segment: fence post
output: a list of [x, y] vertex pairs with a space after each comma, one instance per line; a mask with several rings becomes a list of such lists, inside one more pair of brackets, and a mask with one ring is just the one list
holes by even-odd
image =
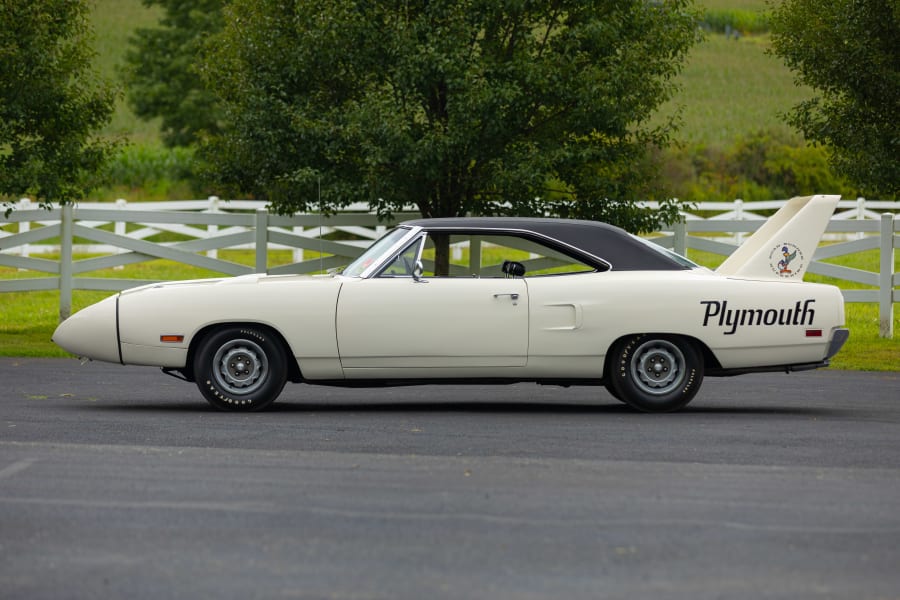
[[[734, 208], [735, 220], [744, 220], [743, 207], [743, 199], [735, 199], [734, 204]], [[743, 243], [744, 239], [744, 232], [741, 231], [736, 233], [735, 240], [737, 245], [739, 246]]]
[[59, 321], [63, 321], [71, 315], [73, 279], [73, 208], [71, 203], [67, 203], [61, 207], [60, 236], [59, 290], [60, 294], [59, 307]]
[[481, 236], [471, 236], [470, 245], [469, 268], [472, 274], [480, 276], [481, 272], [482, 252], [482, 240]]
[[[856, 217], [858, 221], [862, 221], [866, 219], [866, 213], [865, 209], [866, 201], [864, 197], [858, 197], [856, 201], [857, 205], [856, 209], [857, 213]], [[856, 236], [856, 239], [862, 239], [866, 236], [865, 232], [859, 231]]]
[[675, 223], [673, 227], [673, 252], [682, 256], [687, 257], [687, 225], [685, 220], [682, 220]]
[[[208, 205], [207, 212], [212, 213], [219, 213], [219, 197], [215, 196], [208, 196]], [[214, 237], [218, 232], [218, 225], [207, 225], [207, 237]], [[217, 259], [218, 257], [217, 249], [211, 249], [206, 252], [207, 258]]]
[[[127, 232], [125, 221], [116, 221], [114, 225], [114, 232], [116, 235], [124, 237]], [[115, 201], [116, 208], [122, 211], [127, 210], [127, 200], [120, 198]], [[116, 254], [121, 254], [125, 252], [125, 249], [119, 245], [116, 249]], [[118, 271], [124, 270], [124, 265], [118, 265], [113, 268]]]
[[[19, 202], [19, 210], [31, 210], [31, 200], [28, 198], [21, 198]], [[25, 233], [29, 231], [31, 223], [27, 221], [21, 221], [18, 229], [19, 233]], [[28, 244], [24, 244], [20, 247], [19, 254], [23, 257], [30, 257], [30, 248]], [[19, 271], [24, 271], [27, 269], [21, 269], [20, 267]]]
[[266, 209], [257, 209], [256, 214], [255, 237], [255, 250], [256, 256], [255, 273], [267, 273], [267, 254], [268, 232], [268, 214]]
[[[298, 263], [303, 262], [304, 258], [304, 249], [302, 248], [294, 247], [292, 250], [292, 263]], [[295, 226], [292, 228], [292, 232], [297, 235], [302, 235], [304, 232], [304, 227], [300, 226]], [[297, 215], [302, 213], [294, 213]]]
[[879, 305], [880, 337], [889, 339], [893, 339], [893, 290], [894, 256], [893, 234], [894, 224], [894, 214], [884, 212], [881, 216], [880, 241]]

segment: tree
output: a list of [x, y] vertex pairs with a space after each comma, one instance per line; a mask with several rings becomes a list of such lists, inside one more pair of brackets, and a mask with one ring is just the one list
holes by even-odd
[[646, 196], [646, 148], [666, 142], [672, 123], [652, 129], [646, 122], [651, 112], [674, 93], [673, 77], [696, 36], [695, 19], [684, 0], [645, 1], [575, 0], [404, 0], [359, 2], [350, 0], [236, 0], [227, 7], [224, 31], [210, 40], [201, 73], [223, 102], [227, 128], [205, 148], [216, 176], [227, 185], [268, 198], [275, 210], [284, 213], [365, 200], [382, 215], [415, 205], [425, 217], [449, 217], [470, 214], [537, 214], [549, 209], [570, 216], [600, 217], [632, 229], [650, 229], [677, 216], [673, 205], [658, 214], [636, 209], [631, 201]]
[[127, 100], [136, 114], [143, 119], [162, 118], [161, 130], [163, 141], [168, 147], [193, 145], [202, 132], [218, 133], [220, 114], [214, 95], [205, 88], [194, 67], [198, 52], [207, 37], [222, 29], [222, 0], [143, 0], [145, 6], [159, 5], [165, 10], [159, 27], [138, 29], [130, 41], [131, 47], [126, 54], [125, 80], [128, 86]]
[[53, 202], [64, 203], [82, 198], [96, 183], [97, 174], [113, 149], [114, 142], [97, 138], [95, 132], [110, 121], [114, 104], [114, 94], [109, 84], [99, 79], [91, 65], [93, 53], [90, 47], [86, 3], [82, 0], [0, 0], [0, 197], [9, 214], [12, 199], [26, 195], [38, 198], [43, 206], [48, 207]]
[[892, 0], [787, 0], [774, 8], [771, 18], [773, 49], [796, 74], [798, 82], [812, 87], [818, 95], [796, 105], [786, 119], [809, 140], [825, 145], [829, 149], [833, 166], [867, 193], [895, 197], [900, 193], [900, 45], [897, 40], [900, 29], [900, 2]]

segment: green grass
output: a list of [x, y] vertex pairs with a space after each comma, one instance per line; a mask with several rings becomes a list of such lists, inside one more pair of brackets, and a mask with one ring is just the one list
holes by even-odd
[[162, 13], [161, 7], [146, 8], [140, 0], [92, 0], [91, 23], [94, 29], [94, 47], [97, 53], [95, 67], [99, 73], [116, 84], [120, 91], [112, 121], [101, 133], [106, 136], [124, 138], [131, 142], [160, 144], [159, 120], [145, 121], [138, 118], [130, 109], [125, 100], [119, 71], [123, 66], [129, 38], [138, 27], [153, 27], [158, 21]]
[[729, 10], [733, 10], [757, 12], [763, 12], [767, 10], [767, 0], [697, 0], [697, 5], [705, 9], [720, 11]]
[[[690, 144], [728, 145], [739, 137], [763, 130], [768, 130], [793, 133], [779, 115], [786, 113], [792, 106], [812, 95], [812, 90], [796, 86], [792, 73], [779, 58], [766, 53], [770, 45], [769, 35], [753, 35], [734, 40], [720, 34], [710, 33], [691, 50], [682, 72], [676, 80], [682, 88], [675, 98], [663, 106], [654, 121], [661, 122], [663, 117], [673, 114], [678, 107], [682, 107], [683, 126], [674, 139]], [[696, 7], [716, 11], [746, 11], [756, 13], [766, 12], [766, 0], [699, 0]]]
[[763, 129], [795, 135], [793, 130], [779, 117], [801, 101], [812, 96], [812, 90], [795, 86], [792, 72], [776, 57], [766, 54], [769, 43], [769, 36], [744, 37], [738, 40], [728, 39], [723, 35], [711, 34], [692, 49], [687, 63], [677, 82], [682, 86], [681, 92], [661, 109], [660, 116], [672, 114], [678, 106], [682, 107], [683, 126], [676, 139], [691, 144], [727, 145], [740, 137]]

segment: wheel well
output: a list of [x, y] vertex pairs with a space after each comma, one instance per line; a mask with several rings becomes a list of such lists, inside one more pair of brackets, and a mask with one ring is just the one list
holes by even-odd
[[677, 337], [689, 341], [695, 348], [699, 350], [703, 358], [704, 364], [704, 371], [721, 368], [719, 361], [707, 345], [702, 341], [692, 336], [679, 334], [652, 332], [639, 332], [622, 335], [611, 343], [607, 351], [604, 363], [604, 379], [608, 376], [613, 358], [613, 348], [622, 341], [636, 335], [662, 336]]
[[276, 339], [286, 354], [288, 369], [287, 379], [294, 383], [302, 381], [302, 373], [291, 348], [281, 333], [271, 326], [253, 322], [227, 322], [209, 325], [202, 328], [193, 336], [189, 346], [184, 375], [193, 381], [193, 361], [198, 348], [204, 339], [214, 332], [230, 327], [252, 327], [265, 330]]

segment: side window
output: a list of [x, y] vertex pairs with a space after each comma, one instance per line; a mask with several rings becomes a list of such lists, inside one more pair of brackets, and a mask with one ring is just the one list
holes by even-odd
[[428, 232], [422, 256], [424, 271], [424, 277], [472, 277], [477, 272], [472, 270], [470, 251], [472, 240], [472, 236], [446, 233]]
[[526, 237], [514, 235], [488, 235], [482, 236], [429, 232], [421, 256], [425, 277], [468, 277], [499, 278], [506, 277], [502, 270], [504, 261], [515, 261], [525, 266], [525, 277], [593, 272], [595, 268], [554, 249]]

